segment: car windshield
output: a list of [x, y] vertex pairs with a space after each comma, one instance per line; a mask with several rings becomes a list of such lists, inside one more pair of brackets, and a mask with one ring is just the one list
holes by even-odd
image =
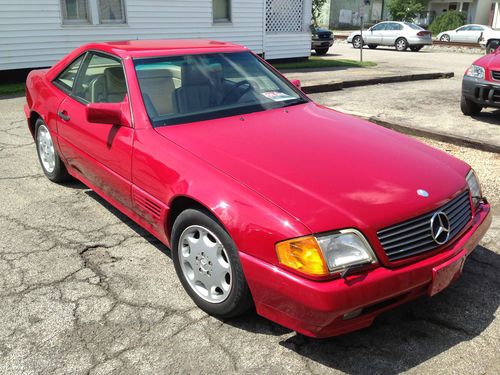
[[154, 126], [172, 125], [218, 118], [260, 111], [303, 103], [309, 100], [300, 91], [269, 68], [251, 53], [247, 52], [219, 53], [193, 55], [172, 56], [157, 58], [146, 58], [133, 60], [146, 110]]
[[407, 26], [415, 30], [425, 30], [425, 29], [415, 24], [411, 23], [405, 23]]

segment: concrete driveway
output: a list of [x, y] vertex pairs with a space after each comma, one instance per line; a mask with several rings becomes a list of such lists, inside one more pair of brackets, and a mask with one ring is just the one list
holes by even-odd
[[[208, 316], [197, 308], [186, 295], [176, 277], [169, 250], [79, 182], [59, 186], [48, 181], [39, 168], [34, 146], [23, 118], [23, 98], [0, 100], [0, 290], [0, 374], [69, 374], [206, 373], [305, 373], [392, 374], [397, 372], [455, 374], [500, 374], [500, 320], [498, 316], [500, 300], [500, 225], [495, 220], [494, 227], [466, 263], [463, 278], [433, 298], [423, 298], [381, 316], [370, 329], [324, 341], [306, 339], [251, 313], [240, 318], [224, 322]], [[465, 149], [467, 156], [479, 162], [498, 163], [495, 155]], [[449, 145], [436, 145], [445, 149]]]

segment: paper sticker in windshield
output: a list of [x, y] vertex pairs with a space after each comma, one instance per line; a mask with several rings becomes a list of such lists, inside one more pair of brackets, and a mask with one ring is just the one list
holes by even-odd
[[267, 92], [263, 92], [262, 95], [269, 99], [270, 99], [274, 101], [283, 101], [287, 100], [294, 99], [294, 97], [290, 96], [285, 93], [277, 91], [269, 91]]

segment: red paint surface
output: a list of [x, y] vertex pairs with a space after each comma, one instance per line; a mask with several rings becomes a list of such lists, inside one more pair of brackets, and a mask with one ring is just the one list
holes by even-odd
[[[340, 334], [369, 325], [377, 314], [427, 292], [432, 279], [432, 269], [447, 261], [464, 249], [470, 254], [491, 222], [488, 204], [481, 205], [471, 221], [454, 241], [428, 253], [398, 262], [389, 263], [376, 236], [377, 230], [435, 209], [466, 189], [465, 177], [470, 167], [461, 161], [400, 134], [320, 106], [312, 102], [287, 108], [200, 122], [153, 129], [147, 116], [131, 58], [180, 54], [243, 51], [243, 47], [220, 42], [175, 40], [171, 41], [136, 41], [86, 45], [77, 49], [49, 70], [33, 71], [27, 81], [27, 118], [37, 114], [44, 119], [54, 137], [56, 146], [70, 172], [169, 246], [169, 208], [177, 197], [188, 197], [209, 209], [223, 224], [238, 246], [245, 274], [259, 314], [307, 335], [322, 337]], [[357, 228], [367, 237], [379, 260], [379, 265], [346, 278], [318, 282], [293, 274], [278, 266], [274, 244], [285, 239], [344, 228]], [[63, 93], [50, 82], [73, 60], [88, 49], [105, 51], [123, 59], [129, 90], [130, 113], [124, 113], [131, 127], [89, 123], [86, 114], [86, 106]], [[342, 320], [342, 314], [389, 300], [390, 303], [351, 320]], [[416, 189], [426, 189], [430, 194], [429, 198], [418, 197]], [[57, 111], [65, 111], [71, 120], [65, 121], [57, 116]]]

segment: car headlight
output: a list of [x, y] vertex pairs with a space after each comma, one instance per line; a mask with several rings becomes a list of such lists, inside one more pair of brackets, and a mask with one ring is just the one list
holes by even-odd
[[376, 262], [376, 258], [370, 246], [362, 234], [358, 231], [354, 229], [345, 229], [327, 235], [309, 236], [285, 241], [281, 242], [276, 245], [276, 250], [279, 262], [286, 266], [306, 274], [313, 276], [326, 276], [334, 272], [339, 272], [353, 266], [368, 264]]
[[475, 65], [471, 65], [467, 70], [465, 74], [467, 76], [473, 77], [476, 78], [480, 78], [484, 79], [485, 75], [485, 71], [483, 67]]
[[476, 207], [479, 202], [481, 201], [482, 197], [482, 193], [480, 184], [478, 179], [474, 171], [471, 169], [467, 175], [466, 178], [467, 183], [471, 194], [474, 207]]

